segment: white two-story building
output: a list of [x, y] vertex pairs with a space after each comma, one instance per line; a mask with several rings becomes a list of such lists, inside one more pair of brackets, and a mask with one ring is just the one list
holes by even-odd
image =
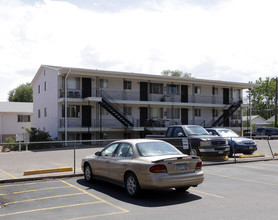
[[21, 134], [26, 133], [26, 129], [28, 128], [30, 129], [32, 125], [33, 105], [33, 103], [13, 102], [0, 102], [0, 143], [4, 142], [6, 138], [10, 137], [15, 138], [17, 134]]
[[178, 124], [190, 124], [201, 125], [205, 127], [215, 126], [236, 127], [240, 129], [242, 120], [242, 110], [244, 106], [242, 102], [243, 90], [253, 88], [255, 84], [200, 79], [194, 78], [173, 77], [158, 75], [143, 74], [75, 68], [42, 65], [37, 72], [31, 84], [33, 91], [33, 126], [37, 128], [48, 132], [54, 138], [61, 140], [81, 140], [105, 138], [131, 138], [144, 137], [146, 132], [157, 133], [163, 133], [169, 125]]

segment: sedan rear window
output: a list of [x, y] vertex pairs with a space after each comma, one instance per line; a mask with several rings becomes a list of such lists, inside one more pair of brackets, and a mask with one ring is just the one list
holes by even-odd
[[173, 146], [168, 143], [164, 142], [142, 142], [144, 143], [139, 143], [135, 146], [137, 146], [137, 149], [140, 155], [144, 157], [156, 156], [169, 155], [173, 155], [182, 154], [180, 151]]

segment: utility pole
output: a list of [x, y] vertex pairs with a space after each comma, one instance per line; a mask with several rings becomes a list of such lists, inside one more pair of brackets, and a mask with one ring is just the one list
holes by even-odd
[[276, 78], [276, 87], [275, 100], [275, 127], [277, 127], [277, 76]]

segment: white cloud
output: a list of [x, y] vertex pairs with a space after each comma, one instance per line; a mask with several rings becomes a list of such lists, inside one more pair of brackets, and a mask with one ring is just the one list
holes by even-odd
[[8, 91], [25, 82], [30, 82], [40, 65], [44, 64], [103, 69], [158, 74], [165, 69], [179, 69], [185, 72], [190, 72], [194, 77], [246, 82], [255, 80], [262, 76], [275, 76], [278, 70], [278, 50], [276, 25], [278, 4], [277, 0], [252, 0], [200, 1], [184, 0], [166, 1], [138, 1], [128, 4], [123, 0], [112, 2], [99, 2], [83, 1], [76, 6], [73, 0], [63, 1], [46, 0], [39, 1], [15, 0], [0, 0], [0, 55], [1, 65], [0, 71], [1, 81], [0, 100], [6, 100]]

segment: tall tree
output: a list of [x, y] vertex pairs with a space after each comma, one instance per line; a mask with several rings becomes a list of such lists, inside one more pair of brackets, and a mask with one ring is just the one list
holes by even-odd
[[33, 102], [33, 92], [31, 86], [30, 88], [30, 83], [25, 83], [27, 84], [22, 84], [16, 88], [10, 91], [8, 95], [9, 95], [8, 100], [11, 102]]
[[259, 115], [264, 118], [267, 119], [273, 116], [275, 111], [275, 98], [276, 86], [276, 82], [275, 78], [271, 78], [267, 77], [264, 81], [261, 77], [255, 82], [260, 86], [255, 87], [248, 92], [249, 97], [251, 93], [252, 110], [252, 114], [255, 115]]
[[169, 70], [163, 70], [161, 73], [161, 75], [168, 76], [179, 77], [192, 78], [192, 75], [189, 73], [185, 73], [179, 70], [171, 70], [167, 69]]

